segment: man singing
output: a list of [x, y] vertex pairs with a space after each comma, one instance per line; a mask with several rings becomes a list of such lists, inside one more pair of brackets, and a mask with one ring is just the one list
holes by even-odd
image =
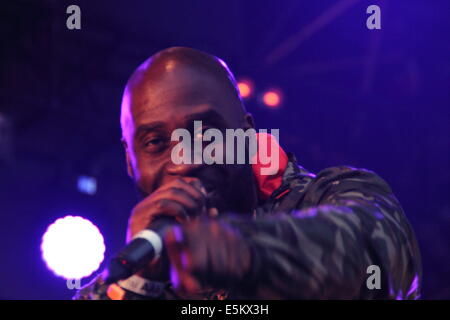
[[[243, 164], [178, 163], [173, 161], [172, 150], [176, 144], [171, 138], [172, 132], [182, 127], [197, 137], [212, 127], [224, 133], [226, 129], [254, 129], [253, 117], [244, 108], [234, 77], [223, 61], [213, 56], [190, 48], [174, 47], [159, 52], [143, 63], [131, 76], [124, 91], [121, 113], [121, 122], [128, 174], [134, 181], [143, 199], [131, 211], [127, 235], [128, 242], [140, 231], [151, 227], [157, 217], [168, 216], [177, 222], [164, 236], [164, 255], [128, 279], [107, 285], [101, 274], [76, 294], [76, 299], [354, 299], [416, 299], [420, 296], [421, 268], [420, 255], [414, 234], [398, 202], [386, 182], [371, 171], [343, 166], [328, 168], [315, 175], [297, 164], [294, 156], [281, 150], [278, 170], [269, 176], [260, 175], [257, 166], [248, 161]], [[201, 131], [194, 130], [194, 121], [201, 121]], [[379, 279], [369, 279], [374, 271]]]

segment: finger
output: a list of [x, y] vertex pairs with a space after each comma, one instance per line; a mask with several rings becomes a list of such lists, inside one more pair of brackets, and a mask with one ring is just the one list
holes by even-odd
[[170, 268], [171, 282], [173, 287], [178, 294], [182, 296], [196, 293], [201, 290], [201, 285], [195, 277], [188, 273], [178, 269], [174, 266], [172, 264]]
[[192, 274], [186, 272], [182, 272], [180, 276], [180, 281], [181, 285], [179, 291], [183, 292], [181, 293], [191, 294], [195, 293], [201, 290], [201, 286], [199, 282]]
[[187, 182], [189, 184], [193, 186], [198, 190], [200, 190], [203, 195], [206, 196], [207, 194], [206, 188], [204, 186], [200, 179], [196, 178], [188, 177], [183, 178], [183, 180]]
[[161, 216], [167, 216], [175, 218], [178, 222], [182, 224], [190, 221], [190, 217], [184, 205], [176, 200], [172, 200], [164, 198], [155, 201], [155, 205], [150, 209], [148, 214], [149, 218], [148, 224], [150, 224], [156, 217]]
[[[134, 209], [130, 219], [129, 225], [131, 226], [129, 234], [132, 236], [143, 229], [149, 226], [153, 221], [155, 216], [161, 215], [172, 216], [180, 223], [184, 223], [190, 220], [190, 216], [196, 216], [200, 214], [201, 210], [204, 210], [204, 206], [200, 206], [201, 200], [197, 201], [190, 196], [185, 190], [173, 187], [158, 192], [152, 195], [151, 201], [146, 203], [141, 203]], [[194, 187], [182, 182], [190, 188]], [[131, 239], [128, 235], [126, 239]]]
[[183, 189], [190, 194], [193, 198], [198, 199], [202, 199], [202, 203], [206, 197], [207, 192], [200, 180], [196, 178], [188, 177], [184, 177], [182, 178], [176, 179], [168, 183], [159, 189], [164, 190], [168, 188], [174, 187]]
[[158, 196], [159, 194], [167, 192], [169, 190], [174, 189], [182, 190], [188, 194], [192, 199], [198, 203], [198, 207], [204, 206], [206, 199], [206, 191], [199, 181], [198, 179], [190, 181], [186, 179], [177, 179], [165, 185], [160, 187], [158, 190], [153, 193], [153, 198]]
[[205, 188], [199, 179], [193, 178], [183, 178], [179, 180], [179, 184], [186, 188], [184, 190], [189, 193], [192, 197], [198, 201], [199, 201], [199, 206], [205, 206], [206, 204], [207, 192]]
[[188, 212], [188, 214], [195, 215], [200, 211], [203, 206], [203, 203], [201, 199], [195, 199], [184, 189], [176, 187], [172, 187], [162, 191], [161, 191], [154, 195], [153, 201], [157, 201], [165, 199], [177, 202], [183, 206]]
[[161, 199], [156, 201], [151, 205], [149, 205], [148, 209], [142, 208], [131, 216], [129, 224], [130, 226], [130, 233], [127, 239], [131, 239], [135, 234], [147, 227], [151, 226], [152, 223], [157, 216], [169, 216], [174, 218], [178, 223], [182, 224], [188, 222], [190, 218], [184, 206], [179, 203], [175, 201], [165, 199]]
[[169, 257], [172, 262], [178, 267], [183, 268], [183, 262], [181, 258], [181, 254], [185, 248], [185, 238], [183, 230], [180, 226], [173, 226], [166, 232], [163, 240]]
[[208, 265], [208, 253], [207, 248], [210, 238], [206, 237], [205, 239], [205, 228], [208, 226], [201, 220], [195, 220], [183, 228], [184, 232], [183, 249], [189, 253], [186, 255], [184, 268], [189, 272], [204, 271], [207, 271], [202, 269], [205, 269]]
[[208, 216], [212, 218], [217, 218], [219, 215], [218, 209], [215, 207], [211, 207], [208, 211]]
[[171, 267], [171, 281], [174, 289], [181, 293], [193, 293], [200, 290], [201, 286], [197, 279], [188, 271], [188, 266], [190, 263], [189, 255], [185, 245], [185, 239], [181, 227], [175, 226], [168, 230], [165, 236], [164, 240]]
[[188, 177], [187, 176], [184, 180], [201, 192], [203, 197], [203, 201], [202, 208], [200, 216], [204, 216], [203, 217], [208, 215], [207, 208], [207, 191], [200, 180], [200, 179]]
[[229, 240], [227, 233], [222, 230], [218, 222], [213, 221], [208, 224], [208, 228], [209, 238], [212, 240], [208, 242], [209, 244], [214, 243], [214, 246], [210, 245], [206, 246], [207, 255], [209, 256], [209, 265], [211, 269], [208, 273], [212, 273], [223, 277], [225, 271], [228, 264], [227, 257], [227, 245]]

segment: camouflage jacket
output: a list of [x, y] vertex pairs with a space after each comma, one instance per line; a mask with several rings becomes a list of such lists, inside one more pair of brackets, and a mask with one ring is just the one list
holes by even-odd
[[[421, 273], [421, 259], [416, 239], [400, 205], [385, 181], [371, 171], [344, 166], [328, 168], [315, 175], [297, 165], [294, 155], [290, 154], [288, 166], [283, 176], [282, 185], [263, 203], [256, 210], [251, 220], [234, 218], [229, 221], [251, 242], [256, 253], [250, 277], [241, 287], [226, 291], [213, 292], [203, 295], [206, 299], [416, 299], [420, 297]], [[179, 299], [168, 283], [145, 283], [146, 290], [130, 290], [129, 284], [106, 286], [100, 275], [78, 292], [74, 299]], [[151, 294], [140, 295], [144, 291]]]

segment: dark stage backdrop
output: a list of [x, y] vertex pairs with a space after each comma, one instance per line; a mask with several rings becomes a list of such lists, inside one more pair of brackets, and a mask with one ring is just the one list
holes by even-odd
[[[281, 145], [296, 154], [301, 165], [315, 172], [327, 167], [342, 164], [371, 169], [388, 181], [401, 202], [416, 232], [422, 252], [424, 271], [423, 298], [450, 299], [450, 130], [450, 1], [402, 0], [244, 1], [240, 0], [216, 1], [35, 1], [1, 1], [0, 8], [0, 262], [0, 297], [10, 299], [66, 299], [74, 295], [64, 280], [53, 275], [41, 260], [40, 243], [47, 226], [57, 218], [70, 214], [81, 215], [95, 222], [105, 237], [107, 257], [123, 244], [127, 218], [136, 199], [133, 185], [126, 175], [124, 155], [120, 142], [119, 111], [123, 87], [132, 71], [151, 54], [170, 46], [190, 46], [222, 57], [238, 77], [253, 79], [255, 94], [245, 102], [260, 128], [279, 128]], [[283, 104], [277, 108], [266, 108], [259, 98], [264, 89], [277, 86], [283, 93]], [[382, 30], [368, 30], [366, 8], [374, 3], [381, 7]], [[81, 174], [97, 178], [98, 189], [95, 195], [79, 193], [76, 181]], [[81, 30], [68, 30], [66, 9], [71, 3], [81, 7]]]

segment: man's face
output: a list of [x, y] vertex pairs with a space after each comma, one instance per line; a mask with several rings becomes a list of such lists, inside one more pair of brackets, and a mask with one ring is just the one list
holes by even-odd
[[200, 179], [207, 191], [210, 199], [210, 205], [216, 207], [221, 212], [251, 213], [256, 203], [256, 191], [250, 164], [238, 165], [174, 164], [171, 158], [171, 149], [179, 142], [171, 140], [172, 131], [181, 128], [189, 130], [192, 136], [198, 136], [202, 132], [193, 132], [194, 121], [202, 121], [203, 131], [213, 127], [225, 133], [225, 129], [248, 128], [252, 126], [250, 116], [246, 116], [240, 108], [238, 99], [231, 94], [231, 90], [222, 82], [216, 79], [212, 75], [183, 66], [174, 66], [169, 63], [162, 74], [143, 75], [125, 92], [123, 104], [130, 114], [123, 129], [127, 155], [128, 172], [135, 181], [141, 195], [147, 196], [162, 185], [180, 177], [191, 177]]

